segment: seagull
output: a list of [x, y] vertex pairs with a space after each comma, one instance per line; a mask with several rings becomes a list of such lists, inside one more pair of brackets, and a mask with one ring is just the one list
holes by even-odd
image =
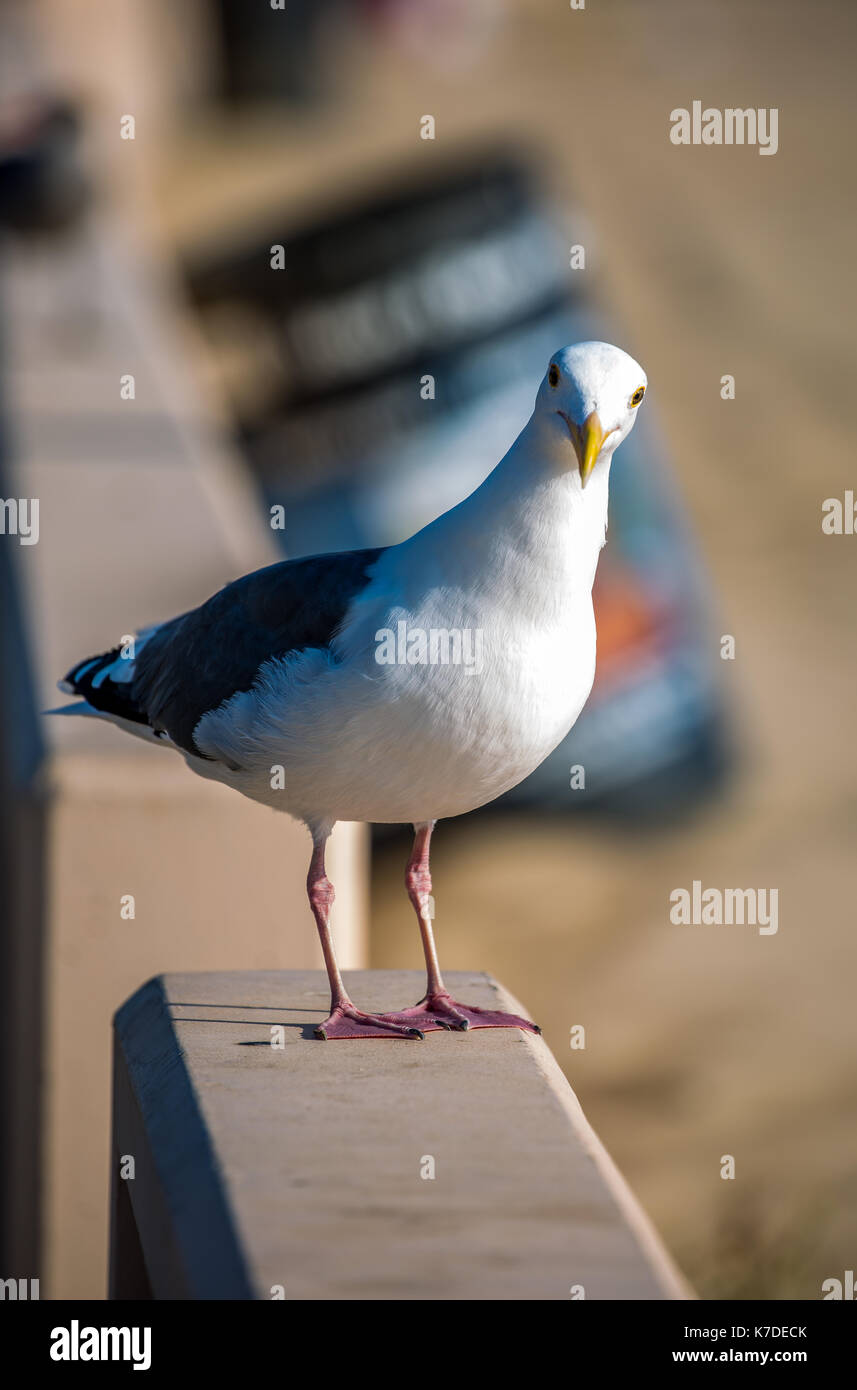
[[[436, 822], [483, 806], [524, 780], [566, 736], [587, 701], [595, 673], [596, 629], [591, 594], [600, 550], [606, 541], [610, 458], [632, 428], [648, 385], [643, 368], [619, 347], [584, 341], [554, 353], [539, 387], [532, 416], [501, 461], [473, 493], [405, 541], [386, 547], [284, 560], [237, 579], [193, 611], [140, 631], [132, 641], [74, 665], [58, 688], [82, 701], [51, 712], [91, 714], [179, 751], [193, 771], [304, 822], [313, 838], [307, 885], [330, 986], [330, 1013], [315, 1033], [321, 1039], [422, 1038], [427, 1031], [503, 1026], [539, 1032], [526, 1018], [456, 1002], [444, 986], [434, 940], [430, 842]], [[428, 976], [420, 1003], [396, 1013], [368, 1014], [351, 1002], [338, 967], [330, 923], [334, 889], [325, 871], [325, 846], [337, 820], [412, 824], [415, 836], [404, 879], [420, 932]]]

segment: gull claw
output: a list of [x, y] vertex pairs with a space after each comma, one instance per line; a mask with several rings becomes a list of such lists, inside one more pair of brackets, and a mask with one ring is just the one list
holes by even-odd
[[407, 1040], [424, 1041], [425, 1034], [409, 1020], [396, 1020], [386, 1016], [366, 1013], [358, 1009], [348, 1000], [334, 1007], [329, 1017], [314, 1028], [315, 1037], [325, 1041], [362, 1038], [401, 1038]]
[[417, 1019], [426, 1031], [466, 1031], [491, 1027], [515, 1027], [526, 1031], [541, 1032], [537, 1025], [517, 1015], [459, 1003], [444, 992], [423, 999], [418, 1005], [399, 1012], [383, 1015], [385, 1019], [400, 1026], [411, 1024]]

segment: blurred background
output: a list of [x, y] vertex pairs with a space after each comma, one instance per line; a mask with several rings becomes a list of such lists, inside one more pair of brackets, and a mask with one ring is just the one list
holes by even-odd
[[[853, 56], [857, 14], [847, 2], [616, 0], [576, 10], [558, 0], [282, 0], [149, 0], [1, 3], [0, 197], [5, 258], [4, 497], [24, 495], [28, 461], [59, 457], [66, 403], [104, 458], [87, 498], [103, 529], [146, 538], [146, 566], [163, 574], [137, 612], [133, 589], [122, 596], [129, 625], [178, 612], [177, 581], [199, 600], [257, 550], [235, 534], [262, 532], [256, 559], [396, 542], [474, 489], [524, 425], [549, 354], [564, 342], [603, 336], [640, 359], [651, 383], [644, 413], [612, 472], [610, 530], [596, 585], [600, 665], [591, 701], [571, 736], [529, 781], [489, 809], [438, 827], [433, 862], [439, 948], [445, 967], [489, 969], [539, 1020], [585, 1111], [702, 1297], [812, 1298], [852, 1263], [857, 1237], [853, 887], [857, 768], [850, 726], [855, 674], [853, 536], [822, 533], [822, 502], [853, 487]], [[52, 932], [28, 933], [50, 878], [40, 860], [45, 797], [33, 651], [51, 582], [71, 600], [106, 582], [103, 553], [58, 532], [53, 575], [3, 535], [6, 933], [5, 1207], [20, 1207], [22, 1173], [33, 1172], [16, 1249], [44, 1247], [51, 1124], [38, 1100], [58, 1034], [51, 1010]], [[420, 947], [402, 884], [408, 834], [386, 826], [372, 832], [369, 924], [354, 957], [375, 967], [415, 967]], [[134, 369], [104, 328], [125, 298], [135, 340], [149, 345], [142, 387], [162, 392], [143, 523], [138, 493], [111, 490], [130, 448], [127, 422], [98, 395]], [[673, 146], [668, 115], [692, 104], [779, 108], [779, 150]], [[780, 931], [672, 925], [669, 893], [696, 880], [708, 887], [778, 889]], [[215, 561], [189, 509], [172, 525], [178, 446], [196, 458], [225, 553]], [[80, 655], [55, 622], [56, 677]], [[89, 1287], [69, 1253], [55, 1288]], [[57, 469], [40, 484], [43, 512], [66, 485]], [[66, 1094], [91, 1086], [85, 1053]], [[735, 1156], [735, 1181], [719, 1176], [724, 1154]], [[212, 457], [228, 460], [210, 483]]]

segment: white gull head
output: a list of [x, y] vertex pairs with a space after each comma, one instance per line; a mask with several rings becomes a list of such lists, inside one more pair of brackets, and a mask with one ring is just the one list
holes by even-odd
[[562, 438], [569, 451], [569, 461], [578, 466], [582, 487], [586, 484], [596, 465], [608, 459], [630, 432], [647, 388], [647, 375], [635, 360], [619, 348], [603, 342], [584, 342], [562, 348], [552, 356], [536, 398], [534, 417]]

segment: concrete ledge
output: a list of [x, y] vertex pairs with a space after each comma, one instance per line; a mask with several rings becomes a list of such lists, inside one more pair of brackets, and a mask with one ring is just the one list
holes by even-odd
[[[119, 1010], [115, 1022], [113, 1217], [111, 1239], [111, 1297], [254, 1298], [377, 1300], [569, 1299], [575, 1285], [590, 1299], [660, 1299], [692, 1296], [587, 1121], [544, 1040], [508, 1029], [429, 1035], [423, 1044], [382, 1040], [318, 1043], [311, 1030], [327, 1013], [327, 981], [321, 971], [170, 974], [149, 982]], [[346, 978], [359, 1004], [376, 1010], [400, 1007], [419, 998], [424, 978], [417, 972], [367, 971]], [[448, 978], [452, 992], [474, 1003], [522, 1011], [520, 1005], [486, 975], [457, 972]], [[134, 1160], [134, 1179], [119, 1176], [130, 1155]]]
[[[311, 967], [322, 963], [304, 886], [311, 844], [304, 827], [194, 775], [168, 750], [153, 749], [100, 721], [76, 718], [38, 719], [45, 752], [40, 768], [31, 754], [27, 785], [6, 789], [8, 817], [43, 837], [26, 849], [29, 876], [42, 887], [29, 889], [29, 911], [8, 916], [17, 938], [5, 948], [16, 975], [7, 987], [14, 1001], [5, 1012], [18, 1024], [0, 1070], [16, 1141], [9, 1175], [0, 1174], [0, 1210], [12, 1211], [21, 1268], [38, 1268], [43, 1297], [103, 1298], [107, 1232], [104, 1195], [109, 1163], [109, 1058], [104, 1042], [113, 1012], [138, 981], [163, 968]], [[0, 298], [5, 308], [4, 376], [13, 449], [3, 495], [39, 501], [39, 544], [2, 537], [31, 643], [37, 710], [64, 703], [54, 684], [75, 660], [104, 649], [135, 629], [202, 602], [224, 582], [280, 557], [247, 475], [226, 441], [202, 382], [206, 373], [192, 333], [177, 315], [166, 269], [134, 240], [133, 228], [99, 204], [97, 213], [63, 238], [10, 243], [0, 268]], [[365, 827], [345, 824], [334, 831], [330, 871], [338, 890], [333, 925], [341, 962], [356, 968], [365, 962], [368, 843]], [[25, 725], [18, 693], [6, 740], [20, 745]], [[135, 376], [136, 399], [121, 401], [118, 381], [124, 372]], [[134, 899], [134, 919], [119, 914], [126, 894]]]

